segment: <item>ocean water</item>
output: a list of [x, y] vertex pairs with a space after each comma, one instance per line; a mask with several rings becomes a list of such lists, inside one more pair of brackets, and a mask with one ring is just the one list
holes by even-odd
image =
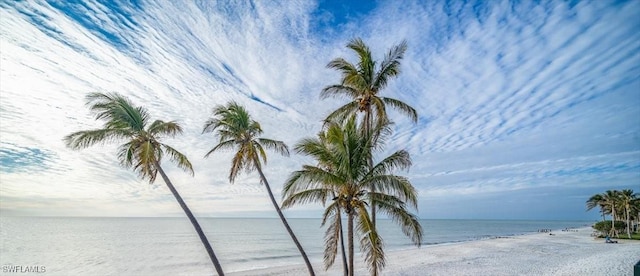
[[[47, 275], [210, 275], [215, 273], [204, 248], [187, 218], [80, 218], [58, 217], [0, 217], [0, 275], [17, 275], [10, 269], [22, 269], [21, 275], [33, 275], [43, 273]], [[230, 272], [293, 264], [304, 264], [302, 259], [279, 219], [213, 218], [198, 218], [225, 272]], [[535, 233], [539, 229], [560, 229], [590, 225], [590, 221], [528, 221], [506, 220], [421, 220], [424, 231], [424, 246], [531, 233]], [[324, 229], [320, 227], [320, 219], [288, 219], [312, 262], [322, 262]], [[396, 225], [387, 220], [380, 220], [378, 225], [387, 251], [400, 250], [415, 247]]]

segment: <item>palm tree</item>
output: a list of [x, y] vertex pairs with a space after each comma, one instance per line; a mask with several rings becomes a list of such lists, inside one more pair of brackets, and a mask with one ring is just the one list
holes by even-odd
[[232, 162], [229, 179], [232, 184], [236, 177], [243, 168], [248, 172], [256, 170], [260, 176], [260, 180], [265, 186], [272, 203], [277, 213], [289, 234], [300, 252], [304, 260], [310, 275], [316, 275], [306, 254], [280, 209], [274, 197], [269, 184], [262, 170], [261, 158], [265, 165], [267, 161], [265, 148], [274, 150], [284, 156], [288, 156], [289, 152], [288, 147], [283, 142], [259, 137], [263, 132], [259, 123], [253, 120], [245, 109], [235, 102], [230, 102], [226, 106], [220, 105], [216, 106], [213, 110], [213, 117], [206, 122], [203, 129], [203, 133], [208, 133], [215, 132], [219, 137], [219, 142], [204, 156], [207, 157], [217, 150], [226, 149], [232, 149], [237, 150]]
[[[368, 160], [375, 144], [372, 134], [360, 131], [356, 128], [355, 116], [351, 116], [346, 122], [340, 123], [333, 121], [328, 123], [326, 131], [326, 142], [315, 139], [303, 139], [295, 148], [297, 152], [312, 157], [318, 161], [319, 166], [304, 165], [302, 169], [293, 173], [285, 183], [283, 194], [286, 198], [283, 205], [291, 205], [318, 202], [326, 203], [329, 192], [337, 192], [330, 205], [326, 209], [323, 222], [335, 212], [344, 211], [347, 217], [347, 230], [348, 269], [349, 275], [354, 275], [354, 231], [359, 233], [361, 250], [365, 256], [365, 260], [372, 275], [377, 275], [385, 264], [385, 260], [382, 241], [366, 209], [371, 199], [371, 191], [366, 191], [373, 186], [377, 191], [375, 197], [379, 202], [379, 209], [400, 225], [405, 235], [409, 236], [416, 245], [420, 245], [422, 238], [422, 229], [416, 217], [407, 210], [406, 202], [417, 209], [417, 193], [407, 178], [391, 174], [396, 169], [405, 169], [411, 166], [410, 154], [403, 150], [397, 151], [371, 167]], [[327, 231], [339, 227], [335, 219]], [[335, 243], [338, 239], [324, 239], [328, 243]], [[374, 133], [384, 133], [377, 128]], [[376, 128], [387, 126], [376, 125]]]
[[[349, 271], [346, 257], [340, 205], [333, 201], [325, 210], [322, 220], [321, 226], [325, 226], [327, 221], [331, 221], [325, 232], [325, 243], [324, 258], [325, 270], [332, 266], [335, 260], [337, 253], [338, 239], [340, 243], [344, 275], [347, 276]], [[303, 147], [308, 151], [313, 151], [315, 152], [322, 151], [326, 154], [330, 154], [329, 146], [326, 139], [326, 132], [323, 131], [318, 134], [318, 140], [308, 139], [303, 140], [296, 148], [297, 152], [305, 151], [298, 147]], [[337, 198], [336, 194], [340, 192], [332, 188], [332, 186], [326, 186], [306, 193], [314, 193], [321, 196], [321, 201], [325, 204], [328, 198]], [[331, 171], [333, 167], [331, 163], [332, 156], [328, 155], [324, 156], [318, 156], [319, 161], [318, 166], [322, 166], [326, 171]], [[282, 208], [289, 208], [293, 206], [297, 197], [287, 197], [282, 204]]]
[[631, 222], [631, 217], [632, 205], [634, 201], [635, 198], [637, 198], [637, 194], [634, 194], [633, 190], [629, 189], [626, 189], [619, 192], [620, 205], [624, 208], [626, 221], [626, 228], [627, 234], [629, 239], [631, 239], [631, 230], [630, 226]]
[[[327, 116], [327, 121], [336, 119], [341, 121], [358, 112], [364, 112], [363, 130], [368, 133], [373, 127], [374, 122], [381, 125], [387, 124], [386, 104], [392, 107], [411, 118], [413, 122], [417, 122], [417, 113], [414, 108], [399, 100], [391, 98], [379, 96], [379, 92], [386, 87], [390, 79], [398, 76], [400, 72], [400, 64], [408, 45], [405, 40], [391, 48], [381, 63], [377, 66], [377, 62], [373, 60], [370, 49], [359, 37], [350, 41], [346, 46], [356, 53], [359, 58], [357, 64], [353, 64], [342, 58], [337, 58], [329, 62], [327, 67], [338, 70], [342, 75], [340, 84], [336, 84], [325, 87], [321, 93], [321, 98], [336, 97], [346, 97], [352, 100]], [[371, 215], [374, 226], [376, 221], [376, 208], [380, 205], [374, 196], [371, 206]], [[368, 160], [371, 167], [373, 160]], [[372, 188], [372, 195], [376, 194]]]
[[205, 235], [196, 219], [165, 173], [160, 164], [165, 154], [169, 156], [171, 161], [177, 164], [177, 166], [193, 175], [192, 166], [187, 157], [175, 149], [161, 142], [160, 137], [174, 137], [182, 132], [182, 128], [176, 122], [165, 122], [157, 119], [151, 123], [147, 110], [142, 107], [136, 107], [126, 98], [118, 94], [91, 93], [86, 98], [90, 109], [95, 115], [96, 120], [105, 120], [104, 127], [100, 129], [80, 131], [67, 135], [64, 139], [67, 146], [72, 149], [77, 150], [89, 147], [97, 143], [112, 142], [123, 140], [127, 142], [119, 146], [118, 158], [124, 167], [133, 169], [143, 179], [148, 179], [150, 183], [154, 182], [159, 172], [167, 186], [174, 196], [194, 227], [210, 258], [218, 274], [225, 275]]
[[631, 207], [631, 212], [632, 218], [635, 222], [635, 231], [639, 231], [638, 226], [640, 226], [640, 195], [636, 194], [636, 198], [632, 200]]
[[603, 222], [605, 219], [606, 205], [605, 203], [603, 194], [595, 194], [587, 200], [586, 204], [587, 206], [587, 211], [589, 211], [596, 207], [600, 207], [600, 212], [602, 216]]
[[616, 207], [618, 207], [619, 203], [619, 191], [615, 190], [607, 190], [603, 195], [603, 199], [604, 205], [608, 207], [611, 215], [612, 217], [612, 223], [611, 234], [617, 236], [619, 235], [615, 229], [615, 222], [617, 214], [616, 211]]

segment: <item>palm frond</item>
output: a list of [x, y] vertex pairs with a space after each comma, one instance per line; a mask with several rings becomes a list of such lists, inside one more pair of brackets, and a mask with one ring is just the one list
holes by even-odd
[[375, 73], [376, 63], [373, 59], [369, 47], [359, 38], [351, 40], [347, 47], [355, 51], [358, 56], [358, 66], [357, 64], [358, 71], [358, 75], [351, 75], [352, 78], [345, 78], [345, 82], [353, 85], [363, 91], [367, 91], [367, 93], [376, 92], [371, 90], [375, 87], [370, 86], [373, 82]]
[[376, 197], [378, 200], [377, 205], [379, 211], [385, 214], [401, 227], [403, 233], [411, 239], [413, 243], [420, 247], [423, 235], [422, 228], [416, 216], [407, 211], [403, 204], [401, 204], [402, 201], [392, 196], [381, 194], [377, 194]]
[[396, 99], [384, 97], [380, 97], [384, 102], [386, 104], [390, 106], [399, 111], [407, 116], [415, 123], [417, 122], [418, 118], [416, 110], [412, 107], [405, 103]]
[[295, 205], [301, 205], [311, 203], [320, 203], [324, 204], [326, 202], [331, 190], [324, 188], [320, 188], [316, 189], [308, 189], [294, 194], [288, 195], [282, 203], [281, 206], [283, 209], [291, 207]]
[[233, 130], [221, 129], [216, 130], [216, 134], [218, 137], [220, 142], [227, 140], [234, 140], [239, 143], [239, 142], [243, 140], [239, 133]]
[[308, 189], [315, 189], [321, 186], [336, 186], [342, 184], [343, 179], [336, 175], [319, 167], [305, 165], [302, 170], [296, 171], [292, 173], [283, 186], [283, 194], [293, 194]]
[[140, 131], [144, 129], [147, 123], [148, 117], [148, 113], [144, 107], [137, 107], [132, 104], [130, 100], [117, 93], [103, 94], [105, 93], [90, 93], [86, 98], [91, 112], [94, 113], [97, 120], [105, 120], [105, 128], [130, 128], [136, 131]]
[[326, 139], [325, 132], [318, 133], [318, 138], [306, 138], [302, 140], [295, 145], [294, 150], [298, 153], [306, 156], [313, 157], [317, 161], [319, 165], [327, 167], [333, 167], [332, 163], [334, 159], [334, 155], [330, 146], [326, 143]]
[[372, 275], [377, 275], [384, 266], [386, 262], [383, 247], [383, 242], [371, 220], [366, 209], [362, 205], [355, 209], [357, 210], [356, 230], [361, 235], [360, 244], [361, 251], [365, 257], [365, 261], [368, 265], [369, 270]]
[[326, 99], [330, 97], [335, 98], [345, 97], [349, 99], [355, 99], [360, 96], [360, 92], [354, 88], [343, 84], [336, 84], [334, 85], [330, 85], [322, 89], [320, 96], [321, 99]]
[[343, 76], [349, 75], [358, 74], [358, 68], [344, 59], [342, 58], [336, 58], [328, 63], [326, 67], [331, 69], [335, 69], [341, 72]]
[[405, 52], [407, 48], [407, 44], [406, 40], [400, 43], [400, 44], [393, 47], [389, 51], [382, 62], [380, 66], [380, 70], [376, 73], [376, 77], [373, 83], [373, 87], [375, 87], [378, 89], [383, 89], [387, 84], [389, 78], [397, 76], [400, 72], [400, 62], [403, 58]]
[[288, 157], [289, 155], [289, 151], [288, 147], [284, 142], [270, 139], [262, 138], [258, 138], [257, 141], [263, 146], [268, 149], [274, 150], [276, 152], [284, 156]]
[[340, 242], [340, 232], [342, 231], [341, 220], [339, 206], [335, 203], [330, 206], [326, 209], [333, 211], [328, 215], [323, 216], [323, 226], [327, 219], [331, 219], [331, 222], [328, 226], [325, 232], [325, 245], [323, 261], [324, 261], [325, 270], [331, 267], [334, 263], [337, 255], [339, 242]]
[[391, 136], [393, 132], [391, 127], [393, 124], [386, 116], [386, 112], [384, 117], [380, 117], [374, 118], [372, 122], [371, 131], [370, 135], [372, 135], [371, 140], [372, 138], [371, 145], [372, 150], [379, 151], [383, 151], [386, 143]]
[[[252, 172], [257, 169], [262, 169], [262, 164], [260, 161], [260, 156], [266, 158], [266, 154], [261, 146], [259, 148], [254, 145], [254, 141], [247, 143], [243, 143], [241, 149], [243, 157], [245, 161], [244, 169], [247, 174]], [[260, 178], [261, 183], [264, 181]], [[266, 159], [263, 160], [266, 162]]]
[[356, 101], [351, 101], [339, 108], [332, 112], [326, 117], [325, 121], [325, 125], [332, 121], [335, 122], [340, 122], [344, 121], [351, 116], [352, 116], [357, 113], [358, 109], [358, 102]]
[[402, 200], [410, 204], [412, 207], [417, 208], [417, 192], [414, 187], [406, 177], [399, 176], [393, 175], [378, 175], [373, 177], [362, 183], [362, 186], [367, 187], [373, 187], [377, 191], [383, 192], [387, 194], [399, 197]]
[[229, 181], [234, 184], [235, 179], [239, 173], [245, 166], [246, 162], [245, 161], [245, 157], [242, 153], [242, 151], [238, 151], [234, 156], [233, 160], [232, 158], [232, 163], [229, 175]]
[[587, 211], [588, 211], [596, 207], [601, 206], [604, 200], [604, 198], [602, 194], [596, 194], [589, 198], [586, 203]]
[[[258, 163], [261, 157], [263, 163], [267, 165], [267, 158], [266, 153], [262, 145], [257, 141], [253, 141], [249, 144], [252, 145], [248, 148], [252, 153], [252, 155], [255, 155], [255, 158], [252, 159], [256, 161]], [[256, 164], [254, 164], [258, 167], [261, 167], [260, 164]]]
[[150, 183], [154, 183], [157, 173], [156, 162], [160, 162], [162, 157], [162, 153], [152, 142], [147, 140], [148, 141], [140, 141], [140, 143], [136, 145], [134, 153], [134, 158], [135, 162], [134, 169], [140, 176], [142, 178], [148, 178]]
[[411, 167], [412, 161], [409, 153], [405, 150], [399, 150], [388, 156], [373, 166], [372, 171], [372, 175], [378, 175], [387, 174], [392, 172], [397, 169], [405, 170]]
[[111, 127], [116, 128], [120, 127], [127, 126], [137, 131], [141, 131], [145, 129], [148, 119], [148, 112], [142, 107], [137, 107], [133, 106], [131, 102], [127, 99], [123, 97], [117, 97], [115, 102], [109, 111], [109, 119], [106, 124], [106, 127]]
[[[257, 137], [263, 133], [263, 131], [259, 122], [250, 119], [250, 121], [248, 133], [250, 133], [250, 136], [253, 137]], [[248, 113], [247, 114], [248, 116]]]
[[91, 112], [95, 114], [96, 120], [102, 120], [100, 119], [110, 120], [111, 111], [114, 107], [117, 98], [121, 97], [118, 93], [109, 93], [109, 94], [94, 92], [95, 93], [90, 93], [85, 97], [86, 101], [86, 105], [88, 105]]
[[371, 109], [372, 115], [374, 115], [372, 119], [373, 120], [379, 124], [383, 124], [388, 122], [389, 121], [387, 112], [385, 104], [381, 97], [375, 96], [374, 96], [370, 98], [371, 102]]
[[369, 48], [364, 42], [361, 38], [355, 38], [351, 40], [350, 40], [346, 47], [351, 49], [357, 53], [360, 59], [366, 59], [366, 57], [370, 57], [371, 55]]
[[128, 129], [112, 129], [108, 128], [106, 129], [100, 129], [81, 131], [75, 132], [64, 137], [64, 141], [67, 147], [76, 150], [83, 149], [94, 145], [100, 143], [104, 143], [113, 142], [124, 139], [130, 138], [134, 133]]
[[161, 135], [165, 135], [168, 137], [174, 137], [178, 134], [182, 134], [182, 127], [177, 123], [173, 121], [167, 122], [160, 120], [156, 120], [149, 126], [147, 131], [151, 136], [157, 137]]
[[300, 179], [303, 175], [303, 171], [293, 171], [284, 183], [283, 185], [282, 192], [282, 199], [284, 199], [290, 195], [298, 192], [304, 190], [304, 189], [299, 188], [297, 184]]
[[293, 148], [296, 153], [302, 154], [308, 156], [319, 156], [326, 154], [326, 148], [324, 144], [319, 139], [315, 138], [304, 138], [298, 142]]
[[180, 168], [187, 172], [189, 172], [193, 177], [194, 173], [192, 165], [186, 156], [175, 149], [165, 144], [161, 144], [162, 147], [165, 152], [171, 157], [171, 161], [175, 163]]
[[136, 149], [138, 145], [137, 141], [133, 140], [122, 145], [119, 148], [117, 156], [122, 166], [126, 168], [131, 168], [133, 165], [134, 157]]
[[206, 158], [211, 154], [214, 152], [219, 150], [232, 149], [237, 145], [235, 140], [225, 140], [227, 141], [222, 141], [215, 146], [211, 150], [206, 153], [204, 157]]
[[[335, 214], [340, 212], [340, 202], [337, 200], [333, 200], [330, 204], [326, 206], [325, 210], [323, 213], [322, 217], [321, 226], [323, 226], [328, 222], [330, 218], [332, 218]], [[334, 195], [336, 194], [331, 194]]]
[[205, 123], [203, 127], [202, 133], [209, 133], [214, 132], [217, 128], [221, 126], [223, 122], [216, 118], [209, 118]]

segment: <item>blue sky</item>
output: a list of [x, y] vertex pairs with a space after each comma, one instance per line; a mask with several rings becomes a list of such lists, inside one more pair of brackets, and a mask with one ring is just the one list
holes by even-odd
[[[231, 152], [207, 159], [201, 158], [215, 143], [215, 138], [200, 132], [213, 107], [233, 99], [246, 106], [261, 123], [267, 136], [291, 145], [318, 132], [323, 118], [346, 99], [319, 100], [321, 88], [339, 81], [339, 74], [325, 67], [330, 60], [340, 56], [354, 62], [355, 58], [344, 46], [351, 38], [362, 37], [379, 60], [389, 48], [405, 39], [409, 44], [400, 75], [380, 94], [410, 103], [420, 113], [417, 125], [392, 111], [396, 131], [385, 150], [408, 149], [415, 165], [406, 173], [419, 192], [419, 216], [425, 218], [546, 219], [598, 219], [598, 212], [585, 213], [584, 202], [591, 195], [610, 189], [640, 189], [640, 1], [328, 1], [318, 1], [59, 1], [12, 1], [0, 3], [0, 212], [4, 215], [144, 216], [182, 216], [182, 212], [162, 182], [150, 185], [118, 165], [115, 145], [100, 145], [77, 153], [65, 148], [61, 138], [74, 131], [99, 127], [84, 105], [84, 96], [91, 91], [118, 92], [147, 107], [154, 118], [179, 121], [185, 128], [184, 136], [165, 141], [186, 154], [195, 166], [194, 178], [167, 164], [166, 171], [197, 216], [276, 216], [256, 174], [242, 175], [232, 186], [227, 180]], [[311, 160], [296, 155], [286, 158], [272, 154], [265, 172], [278, 196], [288, 174]], [[311, 205], [285, 211], [289, 217], [319, 217], [321, 206]]]

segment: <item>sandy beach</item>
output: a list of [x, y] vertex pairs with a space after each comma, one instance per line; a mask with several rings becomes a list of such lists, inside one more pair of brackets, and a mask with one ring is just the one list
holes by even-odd
[[[640, 260], [640, 241], [618, 240], [618, 244], [606, 244], [603, 239], [597, 239], [590, 236], [592, 228], [581, 228], [574, 232], [552, 231], [553, 235], [546, 233], [540, 233], [458, 243], [422, 247], [418, 249], [413, 249], [387, 252], [387, 267], [382, 271], [382, 275], [551, 275], [633, 275], [633, 265]], [[304, 265], [296, 265], [230, 273], [235, 276], [264, 275], [307, 275]], [[338, 259], [335, 265], [327, 271], [322, 270], [322, 264], [317, 262], [314, 266], [318, 275], [342, 275], [341, 264]], [[369, 275], [362, 261], [358, 258], [356, 264], [356, 275]]]

